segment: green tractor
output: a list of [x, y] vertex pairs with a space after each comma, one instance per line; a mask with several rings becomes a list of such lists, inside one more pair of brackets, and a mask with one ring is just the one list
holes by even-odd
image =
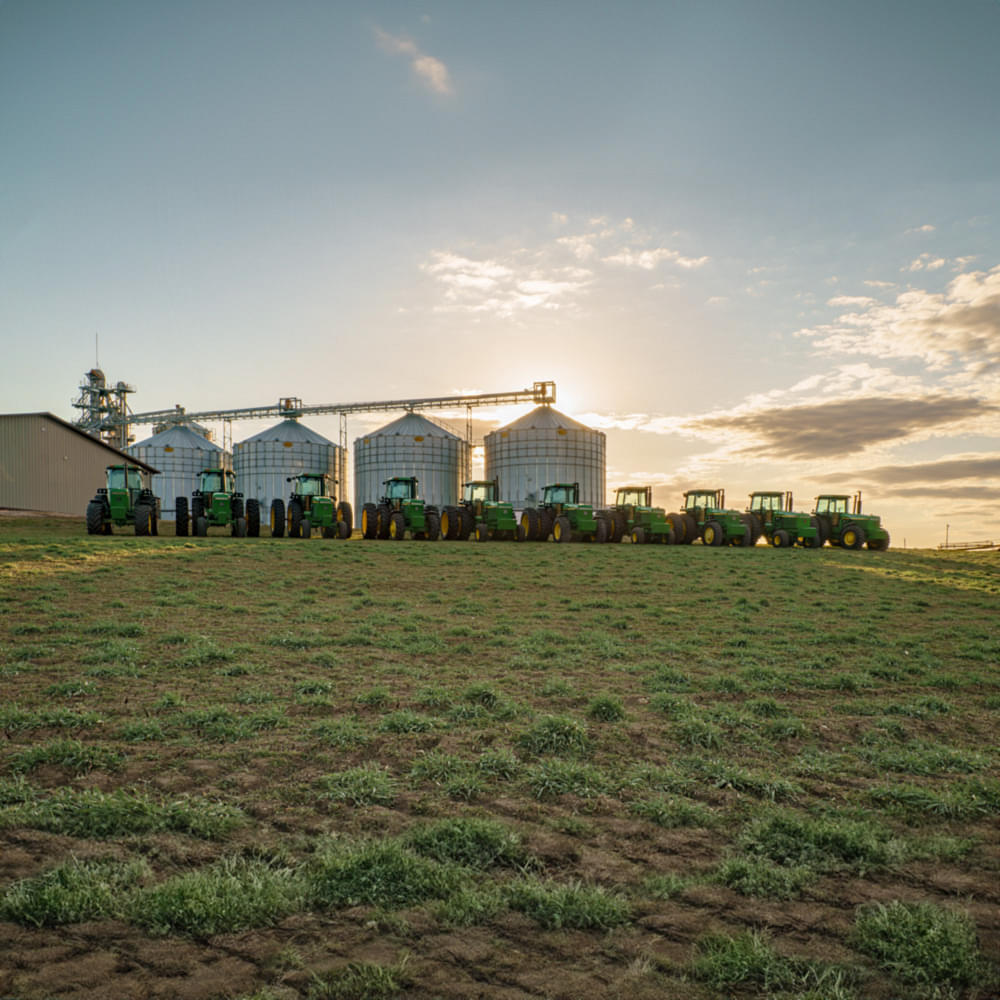
[[684, 492], [684, 509], [678, 514], [670, 514], [668, 520], [675, 531], [676, 540], [683, 544], [690, 544], [700, 536], [704, 545], [713, 546], [728, 545], [742, 547], [752, 546], [756, 541], [753, 530], [753, 522], [749, 514], [725, 508], [725, 491], [721, 489], [708, 490], [699, 489]]
[[474, 533], [477, 541], [498, 540], [518, 540], [518, 523], [511, 503], [500, 501], [498, 479], [491, 481], [471, 481], [463, 484], [463, 495], [458, 505], [445, 505], [440, 516], [441, 539], [450, 540], [466, 540]]
[[148, 486], [147, 474], [140, 467], [126, 464], [106, 466], [106, 485], [98, 490], [93, 500], [89, 502], [86, 511], [86, 528], [88, 534], [111, 535], [113, 525], [120, 527], [133, 524], [136, 536], [157, 535], [160, 512], [160, 502]]
[[178, 496], [175, 501], [175, 531], [177, 536], [187, 536], [190, 528], [193, 536], [206, 537], [210, 527], [230, 528], [232, 537], [258, 537], [260, 530], [260, 513], [259, 502], [253, 498], [244, 503], [244, 495], [236, 490], [235, 476], [232, 470], [221, 467], [203, 468], [199, 473], [199, 487], [193, 491], [189, 507], [187, 496]]
[[610, 534], [609, 522], [602, 512], [594, 512], [592, 505], [579, 503], [579, 483], [558, 483], [544, 486], [542, 502], [538, 508], [528, 507], [522, 511], [519, 536], [528, 541], [547, 541], [550, 534], [556, 542], [586, 541], [606, 542]]
[[608, 541], [617, 543], [628, 536], [635, 544], [649, 543], [672, 544], [675, 540], [675, 532], [662, 508], [652, 506], [652, 486], [620, 486], [616, 491], [615, 503], [610, 509], [600, 512], [608, 522], [609, 530]]
[[413, 539], [438, 540], [441, 532], [439, 511], [435, 505], [426, 504], [418, 495], [418, 481], [416, 477], [393, 477], [383, 482], [384, 494], [377, 503], [364, 503], [362, 510], [362, 536], [367, 539], [376, 538], [402, 540], [408, 531]]
[[290, 538], [311, 538], [314, 527], [320, 529], [324, 538], [349, 538], [353, 527], [353, 512], [350, 504], [345, 501], [337, 502], [331, 487], [335, 484], [330, 475], [323, 473], [308, 473], [286, 477], [286, 482], [294, 483], [287, 510], [283, 500], [279, 498], [272, 500], [270, 512], [270, 525], [272, 537], [283, 537], [286, 529]]
[[756, 491], [750, 495], [748, 512], [753, 519], [754, 543], [761, 535], [765, 536], [770, 545], [777, 548], [796, 546], [807, 548], [822, 548], [824, 541], [823, 528], [817, 516], [794, 511], [792, 492], [766, 491]]
[[890, 534], [881, 524], [881, 518], [876, 515], [863, 514], [861, 492], [851, 495], [819, 495], [813, 513], [821, 525], [824, 537], [833, 546], [851, 549], [859, 549], [866, 545], [869, 550], [886, 551], [890, 544]]

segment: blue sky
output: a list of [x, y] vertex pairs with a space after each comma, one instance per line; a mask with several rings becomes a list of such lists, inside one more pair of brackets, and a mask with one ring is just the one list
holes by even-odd
[[[608, 484], [650, 480], [665, 507], [690, 485], [722, 485], [737, 503], [753, 488], [794, 489], [802, 507], [818, 492], [864, 490], [870, 509], [885, 514], [896, 544], [925, 545], [1000, 532], [1000, 2], [473, 3], [191, 2], [2, 0], [0, 7], [0, 327], [4, 351], [1, 411], [50, 410], [71, 419], [76, 386], [96, 356], [110, 379], [136, 384], [135, 411], [182, 404], [193, 410], [266, 404], [291, 394], [311, 403], [521, 388], [543, 378], [557, 381], [559, 408], [608, 433]], [[387, 418], [351, 422], [351, 438]], [[309, 422], [332, 436], [335, 420]], [[237, 441], [265, 425], [236, 427]], [[505, 422], [512, 412], [477, 414]]]

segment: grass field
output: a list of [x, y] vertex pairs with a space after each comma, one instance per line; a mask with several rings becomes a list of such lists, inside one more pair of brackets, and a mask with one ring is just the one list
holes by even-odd
[[419, 998], [779, 998], [994, 998], [1000, 986], [1000, 555], [918, 551], [856, 552], [681, 547], [151, 538], [85, 536], [81, 521], [0, 520], [0, 996], [255, 1000]]

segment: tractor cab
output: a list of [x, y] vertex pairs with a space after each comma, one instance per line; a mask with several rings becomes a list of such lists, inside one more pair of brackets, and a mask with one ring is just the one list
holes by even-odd
[[200, 488], [198, 492], [202, 497], [207, 497], [217, 493], [235, 494], [235, 477], [232, 471], [221, 468], [204, 469], [200, 473]]
[[557, 514], [561, 513], [564, 507], [579, 505], [579, 483], [561, 483], [548, 485], [544, 487], [541, 507]]
[[418, 493], [417, 489], [418, 481], [416, 477], [393, 477], [383, 482], [385, 490], [383, 497], [383, 503], [387, 503], [392, 508], [398, 510], [408, 501], [413, 501], [417, 500]]
[[768, 492], [755, 492], [750, 495], [750, 503], [747, 511], [769, 519], [776, 513], [780, 513], [792, 509], [792, 493]]
[[684, 492], [684, 510], [692, 514], [700, 521], [704, 520], [705, 513], [723, 509], [725, 502], [725, 492], [721, 490], [693, 490]]
[[652, 507], [652, 488], [648, 486], [625, 486], [617, 489], [614, 507], [623, 511], [627, 508]]
[[497, 503], [499, 494], [498, 482], [495, 478], [493, 481], [473, 481], [464, 483], [462, 497], [459, 503], [461, 507], [469, 510], [476, 520], [482, 519], [484, 511], [488, 505]]
[[332, 491], [328, 488], [332, 483], [331, 477], [326, 474], [301, 474], [293, 477], [288, 477], [288, 482], [294, 482], [293, 494], [307, 503], [312, 497], [331, 497]]
[[[841, 518], [849, 514], [852, 498], [848, 495], [822, 495], [817, 497], [814, 512], [817, 515], [829, 516], [835, 526]], [[860, 508], [860, 494], [854, 498], [856, 507]]]
[[106, 467], [106, 488], [103, 492], [108, 496], [114, 521], [124, 518], [126, 513], [130, 513], [144, 488], [143, 475], [139, 467], [124, 465], [114, 465]]

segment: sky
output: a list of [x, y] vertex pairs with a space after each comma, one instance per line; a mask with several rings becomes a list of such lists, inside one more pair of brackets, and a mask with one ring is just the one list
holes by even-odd
[[[675, 510], [685, 488], [725, 487], [730, 506], [743, 507], [751, 489], [793, 490], [800, 510], [821, 492], [864, 493], [866, 511], [881, 514], [896, 548], [1000, 537], [1000, 1], [820, 0], [397, 2], [214, 0], [0, 0], [0, 412], [50, 411], [69, 420], [84, 374], [98, 362], [110, 380], [134, 384], [134, 412], [184, 405], [190, 411], [268, 405], [290, 395], [312, 404], [515, 390], [553, 379], [559, 410], [607, 433], [607, 486], [650, 482], [660, 505]], [[474, 411], [480, 434], [527, 410]], [[351, 418], [349, 440], [393, 417]], [[336, 439], [337, 418], [315, 417], [308, 425]], [[235, 441], [268, 425], [234, 425]]]

